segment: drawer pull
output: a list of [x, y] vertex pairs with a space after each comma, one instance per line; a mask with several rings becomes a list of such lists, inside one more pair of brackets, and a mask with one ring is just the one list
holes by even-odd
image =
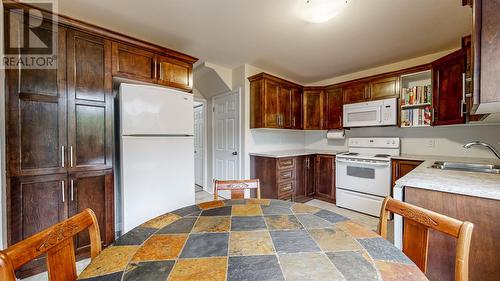
[[289, 185], [282, 186], [281, 191], [287, 192], [285, 191], [290, 191], [292, 190], [292, 186], [291, 184], [287, 184]]
[[288, 168], [292, 168], [294, 165], [294, 160], [292, 159], [288, 159], [284, 160], [280, 160], [279, 163], [279, 168], [281, 169]]

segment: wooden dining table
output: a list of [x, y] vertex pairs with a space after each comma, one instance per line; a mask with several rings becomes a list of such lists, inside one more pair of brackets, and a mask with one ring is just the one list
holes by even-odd
[[244, 199], [207, 202], [182, 208], [157, 217], [144, 223], [125, 234], [93, 260], [79, 276], [79, 280], [98, 281], [139, 280], [143, 281], [208, 280], [253, 280], [257, 281], [272, 280], [302, 281], [307, 280], [428, 280], [418, 267], [397, 248], [374, 232], [346, 217], [334, 212], [299, 203], [265, 199]]

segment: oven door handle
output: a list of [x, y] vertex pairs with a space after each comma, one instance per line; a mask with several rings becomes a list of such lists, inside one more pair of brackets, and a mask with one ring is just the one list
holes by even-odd
[[385, 167], [389, 166], [390, 162], [385, 163], [381, 163], [377, 162], [378, 163], [370, 162], [352, 161], [343, 160], [338, 158], [335, 160], [340, 163], [353, 164], [359, 164], [364, 165]]

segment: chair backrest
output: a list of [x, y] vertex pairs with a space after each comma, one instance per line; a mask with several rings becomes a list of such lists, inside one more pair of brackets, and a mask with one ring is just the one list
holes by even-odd
[[101, 242], [99, 228], [96, 216], [91, 209], [86, 209], [78, 214], [44, 230], [24, 240], [9, 247], [4, 250], [0, 251], [0, 280], [5, 281], [16, 281], [15, 270], [37, 257], [47, 254], [47, 262], [49, 281], [73, 281], [77, 279], [74, 240], [74, 236], [83, 230], [88, 229], [90, 238], [91, 247], [91, 259], [95, 258], [101, 251]]
[[260, 189], [260, 183], [258, 179], [249, 179], [245, 180], [215, 180], [214, 185], [214, 199], [217, 200], [220, 198], [218, 192], [222, 190], [229, 190], [231, 193], [231, 199], [243, 199], [245, 190], [249, 189], [252, 190], [256, 190], [256, 196], [259, 200], [261, 198]]
[[403, 251], [425, 274], [427, 267], [428, 239], [429, 233], [429, 229], [433, 229], [451, 236], [457, 238], [455, 261], [455, 281], [464, 281], [468, 280], [469, 252], [473, 227], [471, 222], [461, 221], [429, 210], [396, 200], [390, 197], [386, 197], [382, 205], [379, 225], [380, 235], [387, 239], [387, 220], [390, 212], [400, 215], [405, 218], [404, 223], [405, 230], [403, 236]]

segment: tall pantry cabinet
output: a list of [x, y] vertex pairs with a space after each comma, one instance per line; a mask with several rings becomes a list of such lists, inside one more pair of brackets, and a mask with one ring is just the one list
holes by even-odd
[[[96, 214], [99, 223], [103, 245], [109, 245], [114, 240], [114, 201], [112, 159], [112, 106], [111, 43], [107, 40], [61, 27], [52, 31], [50, 22], [44, 21], [36, 36], [47, 37], [54, 35], [58, 37], [57, 69], [27, 69], [22, 67], [6, 70], [6, 86], [7, 192], [7, 234], [8, 246], [18, 242], [54, 224], [87, 208], [91, 208]], [[80, 234], [75, 241], [79, 253], [83, 253], [88, 249], [89, 239], [87, 234]], [[20, 276], [43, 263], [40, 259], [20, 269]], [[16, 50], [18, 54], [27, 54], [29, 49], [20, 48]], [[9, 11], [4, 12], [5, 25], [9, 24]], [[5, 36], [5, 46], [10, 46], [9, 36]]]

